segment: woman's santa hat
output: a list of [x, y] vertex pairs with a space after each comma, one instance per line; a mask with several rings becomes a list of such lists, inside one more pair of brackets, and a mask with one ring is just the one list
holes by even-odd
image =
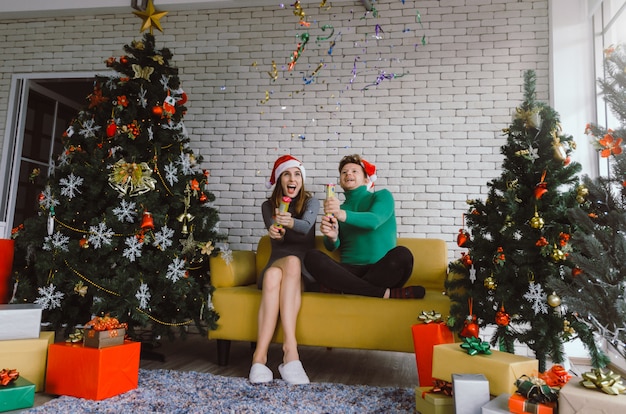
[[361, 165], [363, 168], [368, 178], [369, 178], [368, 189], [370, 189], [374, 186], [374, 182], [375, 182], [377, 178], [375, 165], [370, 163], [367, 161], [363, 159], [361, 159]]
[[305, 169], [301, 161], [290, 155], [284, 155], [279, 157], [274, 164], [272, 172], [269, 180], [266, 184], [266, 188], [271, 188], [276, 182], [283, 172], [292, 167], [297, 167], [301, 171], [303, 183], [305, 179]]

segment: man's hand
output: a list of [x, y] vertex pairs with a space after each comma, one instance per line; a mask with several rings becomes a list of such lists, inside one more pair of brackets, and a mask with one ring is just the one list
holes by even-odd
[[331, 197], [324, 200], [324, 214], [331, 214], [338, 220], [345, 223], [346, 215], [345, 211], [340, 209], [340, 201], [335, 197]]
[[338, 226], [337, 219], [332, 216], [323, 216], [321, 220], [320, 230], [322, 234], [329, 238], [330, 240], [334, 242], [337, 240], [339, 231]]

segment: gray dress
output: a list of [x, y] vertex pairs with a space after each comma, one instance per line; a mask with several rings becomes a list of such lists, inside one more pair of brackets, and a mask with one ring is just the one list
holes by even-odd
[[[294, 225], [292, 229], [286, 229], [284, 237], [280, 240], [270, 239], [271, 247], [271, 254], [267, 264], [259, 276], [257, 286], [261, 289], [265, 272], [276, 260], [289, 255], [293, 255], [299, 257], [302, 262], [305, 254], [309, 250], [315, 248], [315, 226], [320, 207], [319, 199], [312, 197], [305, 203], [305, 210], [301, 218], [294, 217], [294, 203], [292, 202], [289, 207], [289, 211], [294, 219]], [[262, 213], [265, 225], [268, 229], [274, 222], [274, 210], [269, 199], [262, 204]], [[302, 275], [305, 290], [315, 290], [316, 285], [316, 281], [304, 267], [302, 263]]]

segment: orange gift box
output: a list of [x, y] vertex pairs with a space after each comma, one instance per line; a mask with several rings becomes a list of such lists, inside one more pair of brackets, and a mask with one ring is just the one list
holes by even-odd
[[86, 347], [82, 344], [64, 343], [57, 343], [49, 346], [46, 379], [46, 394], [65, 395], [94, 400], [102, 400], [137, 388], [141, 344], [137, 342], [127, 341], [121, 345], [98, 349]]
[[425, 323], [412, 325], [412, 331], [419, 383], [420, 387], [432, 386], [434, 384], [432, 374], [433, 352], [434, 345], [450, 343], [454, 343], [454, 338], [452, 333], [446, 324], [440, 323]]
[[516, 414], [524, 414], [528, 413], [533, 414], [556, 414], [556, 406], [557, 406], [555, 402], [541, 403], [532, 403], [527, 400], [523, 395], [517, 394], [513, 394], [509, 399], [508, 407], [510, 412]]

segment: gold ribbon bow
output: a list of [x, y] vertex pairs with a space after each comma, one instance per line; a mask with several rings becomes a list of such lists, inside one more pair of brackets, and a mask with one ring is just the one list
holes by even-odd
[[132, 64], [132, 68], [134, 72], [134, 78], [136, 79], [141, 78], [149, 81], [151, 76], [154, 71], [154, 67], [149, 66], [143, 67], [137, 64]]
[[66, 339], [66, 342], [75, 343], [79, 343], [83, 341], [84, 333], [83, 329], [76, 328], [73, 333], [69, 335], [68, 339]]
[[610, 395], [618, 395], [626, 391], [626, 387], [622, 383], [621, 376], [612, 372], [613, 371], [604, 372], [600, 369], [594, 369], [590, 372], [584, 373], [582, 375], [584, 379], [581, 384], [587, 388], [597, 388]]
[[420, 315], [419, 314], [418, 319], [427, 324], [435, 322], [439, 322], [443, 321], [441, 319], [442, 315], [433, 310], [430, 312], [422, 311]]

